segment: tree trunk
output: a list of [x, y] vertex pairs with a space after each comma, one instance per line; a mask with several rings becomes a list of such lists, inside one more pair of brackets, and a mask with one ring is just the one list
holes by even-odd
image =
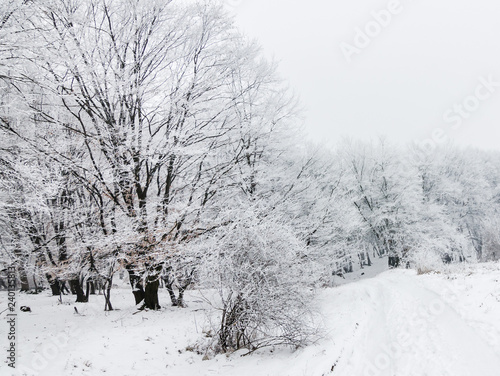
[[21, 292], [26, 292], [30, 290], [28, 278], [26, 271], [24, 267], [20, 267], [19, 269], [19, 273], [21, 285]]
[[85, 298], [88, 302], [89, 298], [90, 290], [90, 286], [91, 282], [87, 281], [86, 283]]
[[112, 277], [105, 281], [103, 288], [103, 291], [105, 299], [105, 311], [112, 311], [113, 309], [110, 299], [110, 294], [112, 286]]
[[41, 288], [39, 288], [37, 283], [36, 278], [37, 277], [33, 276], [33, 282], [35, 289], [35, 294], [39, 294], [37, 293], [41, 292]]
[[95, 295], [95, 284], [93, 280], [89, 279], [86, 283], [86, 288], [85, 295], [88, 302], [89, 296], [90, 295]]
[[166, 283], [168, 282], [166, 280], [165, 282], [165, 286], [170, 296], [171, 300], [172, 306], [178, 306], [178, 301], [173, 289], [173, 282]]
[[94, 280], [92, 280], [88, 282], [90, 289], [90, 295], [94, 295], [96, 294], [96, 290], [95, 286], [96, 284]]
[[145, 296], [145, 293], [142, 284], [141, 277], [136, 274], [131, 265], [126, 266], [126, 268], [129, 274], [130, 286], [131, 284], [133, 294], [135, 299], [135, 303], [136, 305], [140, 303], [144, 300]]
[[178, 306], [182, 307], [186, 307], [186, 305], [184, 301], [184, 293], [187, 288], [191, 285], [193, 279], [192, 276], [193, 275], [191, 272], [191, 274], [184, 283], [184, 284], [179, 287], [179, 292], [177, 302], [178, 300]]
[[89, 301], [86, 297], [78, 279], [73, 279], [69, 281], [71, 290], [73, 293], [73, 290], [75, 295], [76, 293], [77, 298], [76, 302], [80, 302], [85, 303]]
[[147, 276], [145, 290], [144, 308], [152, 309], [153, 310], [157, 310], [161, 308], [159, 304], [158, 294], [159, 282], [158, 275]]
[[46, 273], [46, 277], [52, 292], [52, 295], [55, 296], [59, 296], [61, 293], [60, 283], [58, 278], [56, 277], [54, 277], [48, 273]]
[[184, 300], [184, 292], [186, 287], [181, 287], [179, 288], [178, 301], [178, 306], [181, 307], [186, 307]]
[[70, 291], [67, 286], [66, 283], [66, 281], [62, 281], [61, 283], [60, 281], [60, 290], [62, 294], [69, 294], [70, 292]]
[[180, 284], [179, 289], [178, 299], [177, 299], [179, 307], [186, 307], [184, 300], [184, 293], [187, 288], [193, 283], [195, 270], [193, 268], [188, 275], [185, 275], [184, 279], [180, 282], [183, 284]]

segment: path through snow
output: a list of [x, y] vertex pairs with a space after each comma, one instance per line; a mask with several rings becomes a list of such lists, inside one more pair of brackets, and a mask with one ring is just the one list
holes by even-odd
[[424, 285], [422, 279], [409, 272], [398, 270], [384, 273], [376, 278], [359, 282], [350, 287], [360, 300], [356, 305], [356, 309], [364, 311], [364, 321], [358, 324], [353, 340], [347, 345], [343, 355], [334, 369], [333, 375], [406, 376], [430, 375], [443, 376], [500, 376], [500, 358], [495, 352], [493, 346], [465, 321], [463, 317], [452, 307], [456, 297], [450, 289], [444, 298]]

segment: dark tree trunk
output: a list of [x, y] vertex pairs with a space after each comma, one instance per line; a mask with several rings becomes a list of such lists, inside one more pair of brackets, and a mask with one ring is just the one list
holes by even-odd
[[112, 286], [112, 277], [104, 282], [103, 291], [105, 299], [105, 311], [112, 311], [113, 309], [110, 299], [110, 294]]
[[152, 309], [153, 310], [157, 310], [161, 308], [159, 304], [158, 294], [159, 282], [158, 276], [153, 275], [147, 277], [146, 282], [145, 291], [144, 308]]
[[74, 281], [70, 280], [69, 283], [69, 287], [71, 294], [76, 295], [77, 293], [75, 286], [72, 282]]
[[400, 263], [400, 259], [398, 255], [388, 256], [388, 266], [391, 268], [395, 268], [399, 267]]
[[90, 295], [95, 295], [95, 284], [93, 280], [87, 280], [86, 284], [86, 288], [85, 295], [88, 302], [89, 296]]
[[144, 300], [145, 296], [145, 293], [142, 284], [141, 277], [136, 274], [131, 265], [128, 265], [126, 268], [129, 274], [130, 286], [131, 284], [133, 294], [135, 299], [135, 303], [136, 305], [140, 303]]
[[66, 281], [62, 281], [61, 283], [60, 281], [60, 290], [62, 294], [69, 294], [70, 292], [70, 291], [67, 286]]
[[89, 289], [89, 293], [87, 294], [93, 295], [97, 294], [96, 293], [95, 283], [94, 280], [90, 280], [88, 281], [87, 282], [87, 289]]
[[[145, 298], [145, 292], [143, 288], [142, 284], [140, 280], [137, 280], [133, 288], [133, 293], [135, 300], [136, 305], [142, 302]], [[136, 276], [135, 276], [136, 279], [140, 278]]]
[[88, 302], [89, 298], [90, 290], [90, 286], [91, 282], [87, 281], [86, 283], [85, 298]]
[[46, 273], [46, 277], [52, 292], [52, 295], [55, 296], [59, 296], [61, 293], [60, 283], [58, 278], [56, 278], [52, 277], [49, 273]]
[[78, 279], [73, 279], [69, 281], [70, 284], [70, 288], [73, 293], [73, 290], [75, 295], [76, 293], [77, 298], [76, 302], [80, 302], [84, 303], [88, 301], [87, 297], [86, 297]]

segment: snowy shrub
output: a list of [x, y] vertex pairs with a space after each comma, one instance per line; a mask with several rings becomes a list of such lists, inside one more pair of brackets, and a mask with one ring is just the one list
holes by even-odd
[[443, 262], [439, 253], [432, 249], [421, 249], [413, 254], [411, 258], [412, 264], [419, 274], [423, 274], [442, 270]]
[[432, 242], [426, 242], [422, 245], [414, 249], [411, 253], [409, 260], [413, 268], [417, 270], [418, 274], [422, 274], [434, 272], [441, 272], [445, 271], [447, 265], [454, 261], [454, 253], [459, 252], [448, 246], [451, 245], [442, 240], [441, 243], [437, 240]]
[[215, 352], [226, 352], [246, 348], [251, 351], [265, 346], [280, 345], [303, 346], [314, 334], [311, 305], [313, 293], [302, 265], [304, 247], [287, 227], [273, 221], [266, 220], [259, 223], [257, 218], [250, 218], [222, 229], [210, 242], [211, 246], [206, 250], [202, 274], [206, 286], [217, 291], [217, 298], [208, 298], [217, 313], [215, 327], [216, 337]]
[[[442, 272], [446, 270], [446, 265], [451, 263], [462, 262], [466, 260], [471, 260], [473, 255], [471, 249], [467, 247], [467, 241], [466, 237], [459, 233], [451, 234], [453, 236], [440, 236], [438, 232], [435, 234], [421, 234], [420, 242], [408, 252], [408, 260], [412, 268], [416, 269], [419, 274], [434, 272]], [[446, 231], [441, 228], [436, 231], [443, 230], [441, 234], [446, 234]]]

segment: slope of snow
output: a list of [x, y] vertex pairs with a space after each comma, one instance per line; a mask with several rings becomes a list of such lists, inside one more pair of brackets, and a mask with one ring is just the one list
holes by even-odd
[[346, 273], [341, 277], [334, 275], [332, 277], [332, 286], [336, 286], [361, 280], [369, 278], [372, 278], [389, 269], [388, 264], [388, 260], [387, 256], [377, 257], [373, 255], [371, 259], [372, 263], [371, 267], [365, 266], [361, 269], [359, 263], [353, 263], [353, 273]]
[[[496, 376], [500, 374], [500, 264], [485, 264], [455, 267], [439, 273], [418, 276], [411, 270], [389, 270], [375, 277], [320, 291], [317, 300], [323, 318], [324, 336], [314, 344], [294, 352], [288, 349], [264, 349], [242, 358], [243, 351], [206, 360], [192, 348], [206, 332], [206, 305], [196, 292], [191, 292], [187, 299], [189, 307], [184, 310], [168, 306], [167, 291], [161, 291], [160, 299], [164, 306], [161, 311], [136, 313], [131, 292], [124, 286], [114, 289], [112, 298], [116, 311], [105, 313], [103, 296], [92, 296], [89, 304], [74, 304], [70, 295], [62, 305], [46, 292], [38, 295], [18, 295], [18, 304], [31, 306], [32, 313], [18, 312], [18, 370], [12, 375], [179, 375], [304, 376], [326, 375], [345, 376]], [[6, 354], [6, 326], [3, 312], [0, 333], [1, 353]], [[10, 371], [2, 359], [0, 375], [8, 375]], [[6, 292], [0, 292], [0, 307], [6, 307]]]

